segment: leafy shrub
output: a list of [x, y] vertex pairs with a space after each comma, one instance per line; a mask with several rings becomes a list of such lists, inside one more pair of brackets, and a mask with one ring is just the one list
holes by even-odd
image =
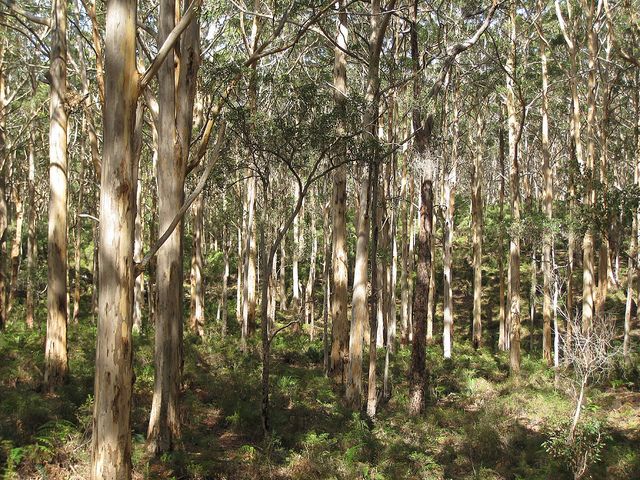
[[588, 419], [579, 423], [576, 427], [572, 437], [570, 434], [572, 421], [567, 420], [549, 428], [546, 435], [547, 439], [542, 445], [546, 452], [561, 463], [572, 472], [576, 480], [584, 477], [590, 467], [601, 460], [601, 456], [606, 442], [610, 437], [605, 431], [603, 423], [596, 419]]

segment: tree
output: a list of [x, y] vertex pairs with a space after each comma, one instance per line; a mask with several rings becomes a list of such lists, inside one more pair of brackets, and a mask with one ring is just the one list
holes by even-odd
[[135, 52], [136, 16], [137, 0], [108, 0], [106, 15], [105, 64], [104, 148], [102, 166], [100, 210], [100, 243], [110, 248], [100, 248], [100, 284], [92, 444], [91, 479], [127, 480], [131, 478], [131, 447], [130, 416], [133, 379], [132, 360], [133, 287], [134, 281], [133, 243], [135, 224], [135, 203], [136, 177], [133, 138], [138, 90]]
[[52, 391], [66, 380], [68, 369], [67, 344], [67, 123], [66, 99], [67, 89], [67, 4], [61, 0], [54, 0], [52, 22], [52, 42], [49, 73], [51, 89], [50, 98], [49, 164], [50, 191], [48, 233], [47, 339], [45, 345], [45, 367], [44, 380], [45, 388]]

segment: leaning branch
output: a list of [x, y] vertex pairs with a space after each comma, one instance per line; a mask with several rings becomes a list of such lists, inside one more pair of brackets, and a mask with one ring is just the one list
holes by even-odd
[[217, 137], [213, 152], [210, 160], [203, 172], [195, 188], [192, 192], [186, 199], [169, 226], [151, 249], [139, 263], [135, 264], [134, 271], [134, 277], [139, 276], [145, 269], [151, 260], [173, 232], [178, 224], [183, 218], [186, 212], [204, 188], [207, 180], [211, 173], [219, 158], [225, 134], [226, 124], [222, 121], [219, 128]]
[[167, 37], [157, 53], [156, 57], [140, 78], [139, 87], [139, 91], [143, 91], [151, 80], [156, 74], [166, 58], [173, 49], [181, 35], [186, 29], [190, 23], [196, 16], [203, 0], [193, 0], [187, 10], [178, 23]]
[[8, 8], [13, 12], [21, 16], [34, 23], [45, 26], [51, 27], [51, 22], [46, 18], [40, 17], [29, 12], [21, 8], [15, 4], [15, 0], [0, 0], [0, 3], [4, 4]]

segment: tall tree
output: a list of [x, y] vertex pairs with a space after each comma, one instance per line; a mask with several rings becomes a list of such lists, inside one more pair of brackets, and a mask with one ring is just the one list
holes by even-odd
[[53, 0], [52, 39], [49, 75], [50, 87], [49, 170], [50, 192], [48, 229], [47, 336], [45, 344], [45, 365], [44, 380], [45, 388], [51, 391], [64, 382], [68, 372], [67, 341], [67, 154], [67, 127], [68, 121], [66, 105], [67, 85], [67, 3], [63, 0]]
[[127, 480], [131, 478], [131, 424], [130, 417], [133, 380], [132, 359], [133, 286], [134, 280], [133, 241], [135, 222], [136, 175], [133, 139], [138, 88], [135, 52], [136, 46], [136, 0], [108, 0], [106, 8], [105, 66], [104, 148], [102, 165], [100, 207], [100, 244], [107, 248], [100, 248], [100, 283], [91, 462], [90, 479]]

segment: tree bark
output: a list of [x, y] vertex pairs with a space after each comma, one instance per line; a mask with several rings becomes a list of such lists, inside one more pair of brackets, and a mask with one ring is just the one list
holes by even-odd
[[[155, 362], [156, 370], [153, 399], [147, 436], [149, 452], [157, 454], [176, 448], [179, 444], [181, 433], [178, 407], [179, 403], [182, 363], [183, 313], [182, 309], [183, 293], [183, 222], [181, 220], [157, 253], [157, 287], [158, 303], [155, 338]], [[193, 119], [195, 88], [200, 59], [199, 50], [199, 23], [196, 17], [188, 26], [184, 33], [179, 46], [174, 49], [179, 62], [166, 61], [161, 64], [158, 71], [158, 102], [159, 106], [157, 187], [158, 191], [158, 213], [159, 231], [167, 231], [184, 200], [184, 186]], [[158, 44], [162, 45], [171, 33], [176, 23], [176, 0], [161, 0], [160, 5]], [[179, 73], [176, 86], [176, 68]]]
[[36, 210], [35, 187], [35, 143], [33, 130], [29, 132], [28, 163], [28, 189], [29, 207], [27, 223], [28, 232], [27, 255], [27, 281], [26, 304], [26, 323], [29, 328], [33, 328], [34, 324], [34, 306], [33, 268], [36, 261]]
[[356, 257], [354, 273], [352, 306], [353, 310], [352, 315], [349, 342], [349, 358], [346, 387], [346, 396], [348, 405], [354, 410], [359, 410], [362, 399], [362, 355], [364, 331], [364, 323], [367, 319], [367, 274], [369, 231], [369, 218], [368, 207], [369, 179], [365, 177], [360, 183], [360, 207], [358, 213], [358, 222], [356, 250]]
[[[594, 178], [596, 133], [595, 129], [596, 101], [596, 73], [598, 58], [598, 43], [597, 34], [593, 25], [595, 12], [595, 2], [591, 0], [582, 1], [582, 7], [586, 14], [587, 36], [588, 49], [589, 53], [588, 68], [586, 138], [587, 136], [587, 153], [585, 167], [586, 184], [585, 193], [585, 202], [589, 211], [593, 211], [595, 204], [595, 197]], [[584, 332], [590, 331], [593, 322], [593, 317], [595, 313], [595, 301], [596, 297], [594, 263], [594, 234], [592, 222], [589, 218], [583, 240], [583, 283], [582, 314], [582, 328]]]
[[[347, 301], [348, 265], [346, 231], [346, 203], [347, 199], [346, 180], [346, 166], [342, 165], [333, 172], [332, 264], [333, 295], [331, 303], [332, 337], [330, 364], [330, 372], [335, 380], [344, 383], [346, 378], [349, 353], [349, 322], [347, 316]], [[339, 0], [337, 4], [338, 13], [337, 20], [337, 33], [333, 76], [335, 108], [338, 116], [336, 131], [338, 137], [345, 135], [347, 127], [346, 123], [347, 81], [346, 72], [347, 60], [345, 52], [348, 45], [348, 38], [347, 17], [344, 0]], [[342, 140], [336, 147], [340, 149], [339, 155], [345, 160], [347, 144]]]
[[476, 127], [475, 151], [472, 178], [472, 239], [473, 261], [473, 344], [476, 349], [482, 346], [482, 239], [483, 221], [482, 200], [481, 177], [481, 166], [483, 158], [483, 152], [482, 148], [484, 135], [484, 120], [481, 112], [478, 112]]
[[136, 31], [136, 0], [108, 0], [106, 15], [105, 63], [106, 69], [104, 123], [104, 152], [101, 183], [100, 218], [100, 283], [92, 443], [91, 480], [127, 480], [131, 478], [131, 427], [130, 416], [133, 381], [131, 336], [132, 330], [134, 269], [133, 248], [136, 188], [135, 155], [133, 141], [138, 78], [135, 59]]
[[198, 196], [193, 205], [193, 239], [191, 271], [191, 280], [192, 306], [190, 322], [192, 331], [202, 338], [204, 335], [205, 313], [204, 308], [204, 287], [203, 270], [204, 264], [202, 248], [203, 237], [204, 201], [204, 192]]
[[509, 140], [511, 212], [513, 227], [510, 237], [510, 300], [509, 304], [510, 312], [510, 370], [513, 375], [518, 375], [520, 371], [520, 325], [521, 321], [520, 308], [520, 235], [519, 231], [520, 225], [520, 202], [518, 146], [521, 129], [517, 115], [517, 110], [515, 89], [516, 75], [516, 52], [517, 44], [516, 9], [515, 0], [511, 0], [509, 6], [509, 28], [510, 50], [507, 62], [507, 101]]
[[[427, 314], [430, 283], [429, 279], [432, 266], [432, 261], [430, 245], [433, 225], [433, 188], [431, 179], [427, 178], [422, 181], [421, 188], [421, 198], [420, 221], [417, 243], [417, 262], [416, 293], [413, 299], [415, 317], [421, 319], [425, 319]], [[423, 412], [425, 401], [425, 391], [427, 379], [426, 372], [426, 342], [425, 321], [419, 321], [415, 323], [411, 360], [411, 365], [409, 377], [409, 414], [417, 415]]]
[[[553, 361], [552, 348], [551, 322], [552, 318], [552, 297], [551, 293], [552, 279], [552, 265], [553, 235], [550, 223], [553, 219], [553, 181], [550, 163], [549, 120], [548, 76], [546, 40], [541, 37], [540, 44], [540, 52], [542, 87], [541, 116], [541, 150], [543, 162], [543, 178], [544, 182], [543, 205], [544, 214], [549, 225], [543, 231], [543, 257], [542, 261], [543, 273], [543, 358], [550, 367]], [[541, 12], [544, 6], [541, 1], [540, 6]]]
[[67, 114], [65, 105], [67, 90], [66, 76], [67, 72], [67, 46], [66, 42], [67, 14], [66, 2], [62, 0], [54, 0], [52, 23], [52, 42], [49, 71], [51, 79], [49, 149], [50, 200], [49, 204], [48, 241], [47, 336], [45, 346], [45, 361], [44, 384], [46, 390], [52, 391], [66, 380], [68, 372], [67, 343]]

